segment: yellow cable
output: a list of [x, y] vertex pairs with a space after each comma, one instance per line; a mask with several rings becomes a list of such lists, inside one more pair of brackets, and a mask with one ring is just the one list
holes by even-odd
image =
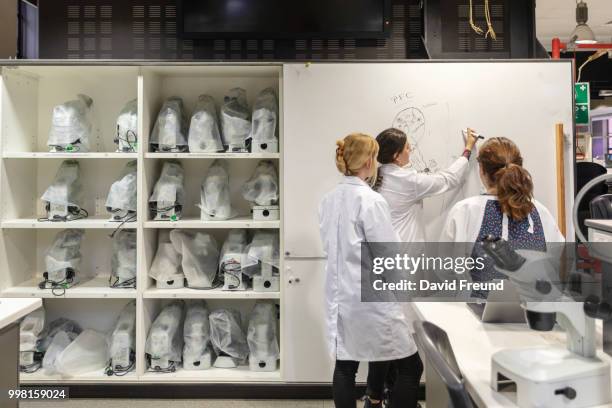
[[490, 35], [493, 40], [496, 40], [496, 34], [492, 24], [490, 13], [490, 6], [489, 1], [491, 0], [485, 0], [485, 15], [487, 23], [488, 29], [485, 35], [485, 39], [486, 38]]
[[483, 30], [474, 23], [473, 14], [473, 0], [470, 0], [470, 1], [469, 22], [471, 27], [477, 34], [481, 35], [485, 32]]

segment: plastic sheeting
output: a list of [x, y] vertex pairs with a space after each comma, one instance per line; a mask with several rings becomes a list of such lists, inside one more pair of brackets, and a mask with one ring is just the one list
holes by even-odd
[[234, 88], [229, 91], [227, 96], [225, 96], [223, 105], [221, 109], [222, 140], [224, 146], [228, 146], [235, 148], [246, 149], [246, 140], [249, 135], [251, 129], [250, 112], [247, 100], [246, 91], [241, 88]]
[[255, 358], [261, 360], [265, 360], [273, 358], [277, 360], [280, 356], [278, 343], [277, 326], [277, 318], [276, 305], [268, 302], [260, 302], [255, 305], [249, 320], [247, 338], [250, 354]]
[[84, 152], [88, 151], [92, 127], [90, 117], [90, 109], [94, 101], [88, 95], [78, 94], [76, 100], [69, 101], [54, 107], [52, 114], [52, 121], [47, 143], [48, 147], [58, 147], [70, 151], [73, 147], [75, 151]]
[[211, 288], [215, 279], [217, 273], [219, 256], [219, 250], [216, 241], [210, 234], [198, 231], [192, 231], [172, 230], [170, 233], [170, 239], [175, 249], [181, 256], [181, 265], [183, 273], [187, 281], [188, 286], [194, 288]]
[[187, 126], [187, 122], [184, 110], [183, 100], [178, 97], [171, 97], [165, 101], [160, 110], [151, 135], [150, 143], [154, 150], [162, 151], [181, 150], [185, 150], [187, 146], [186, 130]]
[[210, 331], [209, 312], [205, 301], [201, 300], [194, 300], [187, 303], [187, 309], [184, 326], [184, 338], [183, 359], [186, 361], [199, 361], [210, 344]]
[[260, 144], [273, 142], [277, 142], [276, 132], [278, 120], [278, 101], [276, 93], [273, 88], [266, 88], [257, 96], [253, 110], [251, 130], [249, 136], [251, 140], [251, 144]]
[[273, 205], [278, 201], [279, 195], [278, 177], [276, 169], [271, 161], [265, 160], [259, 162], [252, 176], [242, 187], [242, 195], [246, 200], [262, 206], [267, 205]]
[[105, 205], [109, 212], [112, 210], [131, 211], [135, 213], [137, 210], [137, 161], [135, 160], [127, 163], [123, 170], [119, 179], [112, 184], [107, 197]]
[[75, 338], [82, 332], [81, 326], [76, 322], [72, 320], [64, 318], [59, 318], [52, 321], [49, 324], [41, 334], [38, 346], [39, 351], [46, 352], [53, 339], [54, 336], [61, 331], [67, 332], [68, 333]]
[[228, 167], [227, 161], [218, 159], [214, 161], [208, 170], [207, 174], [201, 187], [200, 196], [201, 203], [198, 205], [202, 212], [202, 219], [217, 220], [226, 220], [235, 216], [236, 214], [232, 208], [230, 194], [230, 185]]
[[137, 234], [135, 230], [119, 230], [115, 235], [112, 242], [111, 272], [112, 276], [118, 278], [118, 282], [124, 282], [128, 280], [136, 278], [136, 269], [137, 265], [136, 261], [137, 253]]
[[112, 333], [111, 336], [109, 348], [109, 355], [111, 358], [116, 355], [120, 355], [126, 351], [135, 351], [135, 331], [136, 309], [135, 301], [130, 301], [122, 310], [119, 315]]
[[246, 275], [251, 277], [261, 272], [262, 264], [266, 264], [270, 265], [278, 270], [279, 266], [279, 236], [276, 231], [258, 230], [253, 237], [252, 241], [248, 246], [242, 259], [242, 272]]
[[183, 274], [181, 264], [181, 256], [169, 239], [169, 231], [160, 231], [158, 239], [158, 247], [150, 269], [149, 270], [149, 276], [157, 281], [166, 281], [175, 276]]
[[20, 323], [20, 351], [29, 351], [36, 350], [39, 337], [43, 330], [45, 325], [45, 309], [42, 307], [27, 315]]
[[74, 160], [64, 160], [60, 166], [52, 184], [49, 186], [41, 197], [43, 201], [54, 205], [82, 207], [82, 187], [80, 179], [80, 166], [78, 162]]
[[215, 106], [214, 99], [208, 95], [200, 95], [193, 114], [191, 118], [188, 139], [189, 152], [220, 152], [224, 151], [223, 143], [221, 138], [221, 134], [219, 130], [218, 118]]
[[137, 151], [138, 135], [138, 114], [137, 99], [134, 99], [126, 103], [126, 104], [119, 114], [117, 121], [117, 139], [116, 143], [120, 146], [127, 148], [127, 151]]
[[43, 358], [42, 362], [42, 366], [46, 373], [49, 374], [56, 373], [57, 369], [56, 363], [59, 356], [72, 342], [77, 336], [75, 333], [71, 332], [59, 331], [53, 338]]
[[66, 376], [74, 376], [86, 373], [103, 370], [106, 366], [109, 359], [109, 354], [107, 340], [105, 335], [94, 330], [86, 329], [71, 343], [60, 353], [56, 360], [56, 365], [57, 371]]
[[170, 161], [166, 161], [163, 165], [161, 175], [156, 183], [152, 194], [148, 201], [152, 203], [162, 202], [166, 203], [174, 203], [174, 205], [184, 205], [185, 198], [184, 177], [184, 171], [180, 162]]
[[145, 353], [150, 355], [153, 360], [161, 359], [176, 362], [180, 362], [183, 348], [184, 301], [175, 301], [169, 304], [162, 310], [153, 323], [150, 329], [145, 346]]
[[244, 362], [248, 356], [249, 352], [247, 341], [241, 326], [241, 317], [238, 311], [231, 309], [220, 309], [212, 312], [209, 317], [211, 334], [211, 342], [215, 351], [219, 355], [227, 355], [235, 359], [240, 363]]
[[82, 238], [84, 234], [84, 230], [78, 229], [68, 229], [60, 231], [56, 236], [53, 243], [46, 252], [44, 258], [46, 270], [48, 273], [48, 279], [52, 281], [59, 282], [65, 278], [65, 273], [66, 269], [71, 268], [75, 271], [75, 275], [79, 275], [81, 262], [81, 254], [80, 250]]

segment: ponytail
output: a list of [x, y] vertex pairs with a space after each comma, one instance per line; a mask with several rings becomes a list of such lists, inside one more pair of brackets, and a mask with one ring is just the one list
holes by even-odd
[[533, 183], [530, 173], [522, 167], [523, 159], [517, 146], [509, 139], [502, 137], [496, 137], [486, 141], [479, 151], [478, 160], [483, 173], [496, 190], [502, 212], [516, 221], [524, 220], [534, 208], [533, 199]]
[[495, 175], [498, 199], [503, 213], [515, 220], [522, 220], [527, 217], [534, 207], [532, 200], [533, 198], [533, 184], [531, 176], [528, 171], [518, 165], [512, 163], [498, 170]]

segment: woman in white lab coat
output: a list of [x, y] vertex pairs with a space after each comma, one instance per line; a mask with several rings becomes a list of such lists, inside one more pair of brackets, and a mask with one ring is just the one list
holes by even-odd
[[336, 188], [323, 197], [319, 210], [320, 230], [324, 250], [327, 256], [326, 267], [326, 321], [329, 350], [336, 361], [333, 380], [334, 400], [337, 408], [354, 408], [356, 404], [355, 397], [355, 377], [360, 361], [369, 362], [367, 406], [377, 407], [381, 406], [384, 379], [388, 368], [389, 361], [408, 358], [416, 355], [416, 347], [410, 333], [409, 321], [405, 319], [401, 306], [397, 303], [387, 302], [361, 302], [361, 243], [366, 242], [397, 242], [399, 239], [392, 225], [388, 206], [383, 197], [371, 188], [371, 182], [375, 180], [378, 145], [372, 137], [361, 134], [352, 134], [337, 142], [336, 166], [344, 176]]
[[[486, 189], [486, 194], [473, 197], [458, 202], [449, 213], [440, 240], [444, 242], [481, 242], [489, 235], [507, 240], [514, 249], [526, 249], [547, 252], [547, 243], [561, 243], [565, 240], [550, 212], [533, 197], [533, 185], [530, 173], [522, 167], [523, 161], [520, 151], [513, 141], [503, 137], [496, 137], [486, 141], [481, 148], [478, 155], [481, 180]], [[505, 277], [493, 268], [493, 262], [488, 258], [482, 271], [472, 271], [471, 276], [473, 281], [488, 281]], [[487, 299], [488, 291], [474, 291], [471, 296]], [[481, 247], [474, 245], [472, 256], [483, 256]]]
[[380, 133], [376, 139], [380, 147], [377, 159], [381, 165], [378, 174], [376, 183], [374, 188], [385, 198], [390, 208], [393, 226], [398, 233], [402, 242], [425, 242], [426, 238], [422, 213], [423, 205], [423, 199], [442, 194], [460, 185], [463, 180], [468, 168], [468, 161], [472, 150], [477, 140], [471, 129], [468, 130], [464, 151], [447, 169], [432, 173], [420, 172], [409, 166], [411, 148], [405, 133], [399, 129], [391, 128]]

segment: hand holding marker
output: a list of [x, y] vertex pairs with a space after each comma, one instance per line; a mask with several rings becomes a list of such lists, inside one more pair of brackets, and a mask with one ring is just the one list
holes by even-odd
[[462, 130], [463, 137], [465, 142], [465, 149], [462, 155], [469, 160], [472, 151], [476, 144], [478, 140], [483, 139], [485, 137], [477, 133], [471, 128], [467, 128], [466, 130]]

